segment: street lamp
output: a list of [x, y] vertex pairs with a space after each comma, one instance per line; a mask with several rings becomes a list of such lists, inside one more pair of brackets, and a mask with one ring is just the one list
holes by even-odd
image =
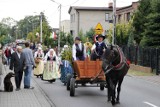
[[112, 43], [113, 45], [116, 44], [116, 0], [113, 0], [113, 32]]
[[53, 1], [55, 0], [50, 0], [53, 2], [59, 5], [58, 8], [59, 6], [59, 30], [58, 43], [58, 57], [60, 54], [60, 38], [61, 26], [61, 9], [62, 5], [60, 3]]

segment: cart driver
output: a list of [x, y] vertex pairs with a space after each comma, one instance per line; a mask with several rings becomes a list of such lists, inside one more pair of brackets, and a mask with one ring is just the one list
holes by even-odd
[[91, 60], [92, 60], [100, 59], [100, 61], [103, 54], [105, 49], [107, 49], [107, 47], [105, 43], [104, 42], [105, 36], [104, 36], [101, 34], [99, 34], [96, 38], [97, 42], [93, 45], [91, 50], [92, 52], [91, 56]]
[[84, 44], [81, 43], [81, 39], [78, 37], [76, 37], [74, 43], [72, 47], [72, 56], [74, 61], [77, 60], [85, 60], [86, 54], [86, 50]]

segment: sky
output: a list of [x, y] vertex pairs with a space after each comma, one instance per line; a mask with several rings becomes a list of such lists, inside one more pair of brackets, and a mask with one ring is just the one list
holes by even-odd
[[[61, 20], [69, 20], [70, 18], [68, 11], [70, 6], [85, 6], [104, 7], [108, 7], [108, 3], [114, 1], [112, 0], [53, 0], [56, 2], [54, 2], [50, 0], [0, 0], [0, 21], [4, 18], [10, 17], [18, 21], [26, 16], [34, 15], [38, 15], [41, 13], [39, 12], [44, 12], [45, 16], [46, 16], [50, 26], [53, 28], [58, 28], [59, 24], [59, 11], [58, 7], [59, 5], [58, 3], [62, 4], [62, 11]], [[121, 7], [131, 5], [133, 1], [134, 2], [139, 0], [116, 0], [116, 3], [117, 7]]]

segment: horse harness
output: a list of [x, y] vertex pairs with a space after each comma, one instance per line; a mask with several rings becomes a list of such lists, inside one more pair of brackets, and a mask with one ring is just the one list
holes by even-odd
[[[105, 69], [105, 74], [109, 73], [111, 70], [121, 70], [126, 64], [128, 68], [129, 66], [129, 65], [126, 60], [126, 58], [125, 58], [123, 53], [122, 52], [119, 48], [120, 47], [116, 45], [116, 47], [118, 51], [118, 53], [119, 53], [117, 57], [112, 60], [109, 65], [109, 67], [108, 65]], [[113, 65], [113, 63], [120, 55], [120, 63], [116, 65]], [[114, 55], [112, 53], [112, 59]], [[124, 57], [124, 61], [123, 59]]]

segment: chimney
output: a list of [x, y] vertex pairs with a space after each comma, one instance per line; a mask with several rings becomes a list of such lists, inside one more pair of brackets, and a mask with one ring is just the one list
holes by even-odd
[[108, 6], [110, 7], [108, 8], [113, 8], [113, 2], [109, 2]]

